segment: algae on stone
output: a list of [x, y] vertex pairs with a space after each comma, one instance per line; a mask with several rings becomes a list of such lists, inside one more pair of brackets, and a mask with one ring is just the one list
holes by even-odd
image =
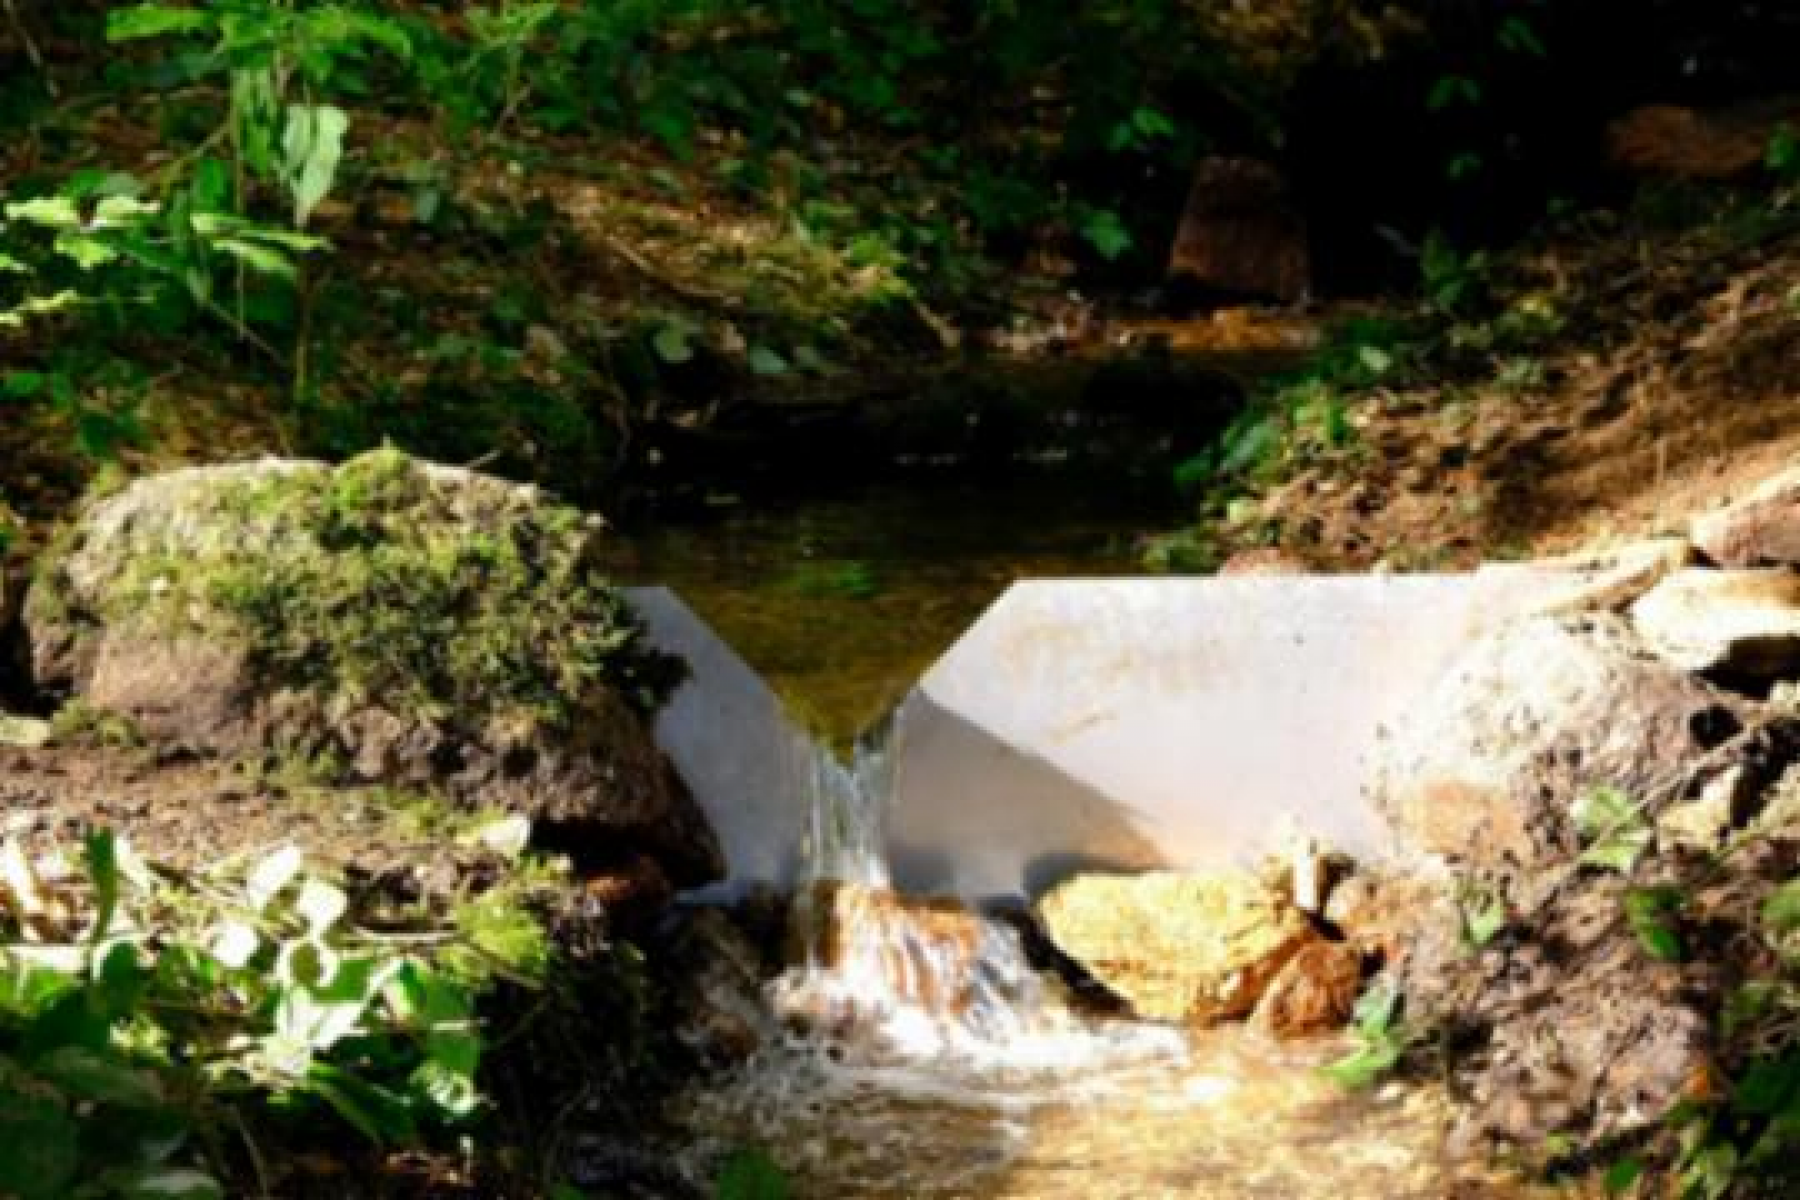
[[1081, 875], [1059, 886], [1040, 901], [1038, 912], [1051, 940], [1147, 1018], [1203, 1024], [1249, 1016], [1276, 975], [1296, 953], [1319, 938], [1302, 913], [1249, 875], [1157, 872], [1135, 875]]

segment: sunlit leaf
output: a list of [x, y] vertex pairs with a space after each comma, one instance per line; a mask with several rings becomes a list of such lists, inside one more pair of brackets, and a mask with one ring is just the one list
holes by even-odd
[[282, 141], [283, 171], [293, 205], [293, 223], [297, 228], [306, 226], [313, 213], [332, 188], [342, 158], [344, 138], [349, 126], [349, 116], [341, 109], [328, 105], [293, 105], [288, 108]]
[[303, 855], [299, 847], [290, 843], [279, 848], [257, 863], [248, 874], [245, 885], [245, 895], [252, 909], [259, 912], [265, 909], [273, 898], [297, 877], [303, 865]]
[[112, 43], [205, 31], [215, 26], [217, 19], [214, 14], [198, 8], [182, 8], [151, 4], [140, 4], [110, 11], [107, 16], [106, 37]]
[[76, 201], [69, 196], [54, 194], [6, 204], [4, 212], [8, 220], [59, 230], [78, 229], [82, 223]]

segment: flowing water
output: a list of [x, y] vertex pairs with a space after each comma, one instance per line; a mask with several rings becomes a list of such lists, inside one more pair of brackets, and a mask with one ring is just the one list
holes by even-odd
[[[864, 752], [853, 766], [820, 762], [809, 851], [812, 879], [797, 894], [808, 945], [804, 961], [768, 985], [766, 1001], [785, 1033], [738, 1071], [695, 1088], [673, 1106], [699, 1164], [716, 1163], [736, 1146], [763, 1146], [788, 1175], [798, 1196], [823, 1198], [1006, 1197], [1035, 1200], [1146, 1200], [1157, 1197], [1377, 1200], [1450, 1195], [1452, 1177], [1442, 1155], [1447, 1105], [1439, 1088], [1415, 1085], [1348, 1094], [1316, 1069], [1347, 1048], [1339, 1039], [1274, 1045], [1239, 1027], [1192, 1031], [1083, 1013], [1059, 980], [1034, 971], [1013, 925], [969, 912], [950, 902], [900, 899], [889, 893], [879, 834], [885, 765], [880, 754]], [[1483, 1189], [1470, 1195], [1520, 1194]]]

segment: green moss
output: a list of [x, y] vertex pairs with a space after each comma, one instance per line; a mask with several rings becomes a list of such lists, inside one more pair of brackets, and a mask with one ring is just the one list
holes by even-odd
[[247, 476], [241, 483], [221, 482], [207, 500], [204, 533], [137, 546], [103, 604], [108, 620], [239, 639], [264, 671], [337, 702], [366, 703], [471, 728], [570, 722], [600, 688], [612, 687], [645, 714], [656, 709], [678, 676], [678, 664], [643, 645], [640, 627], [592, 560], [583, 515], [543, 500], [534, 491], [478, 477], [450, 481], [396, 451], [384, 448], [337, 467]]

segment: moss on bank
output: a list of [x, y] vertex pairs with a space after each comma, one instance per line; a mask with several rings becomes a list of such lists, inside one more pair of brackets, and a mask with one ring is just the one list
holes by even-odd
[[418, 462], [385, 448], [332, 468], [310, 462], [246, 471], [236, 479], [212, 479], [166, 510], [99, 520], [97, 534], [68, 549], [71, 556], [93, 556], [82, 573], [109, 566], [117, 573], [98, 592], [99, 616], [116, 625], [160, 634], [193, 632], [239, 645], [270, 676], [338, 702], [379, 701], [394, 711], [469, 727], [565, 725], [596, 687], [612, 687], [642, 714], [655, 710], [678, 677], [679, 665], [645, 646], [640, 629], [593, 559], [596, 519], [549, 501], [534, 491]]

